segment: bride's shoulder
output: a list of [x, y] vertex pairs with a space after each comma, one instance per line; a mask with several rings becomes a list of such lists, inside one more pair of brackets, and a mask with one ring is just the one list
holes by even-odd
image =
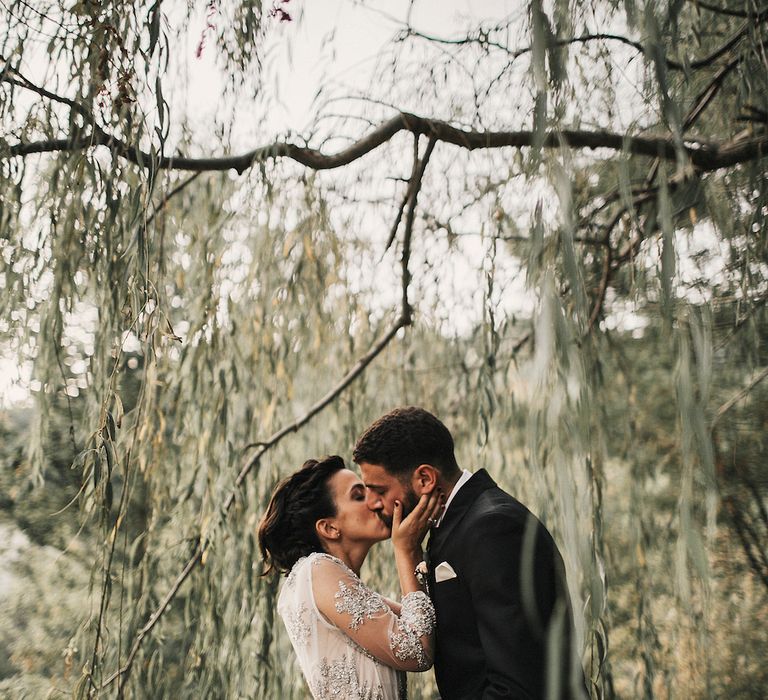
[[315, 552], [305, 557], [307, 564], [313, 568], [326, 571], [335, 571], [347, 575], [356, 576], [352, 570], [348, 568], [346, 564], [338, 558], [330, 554], [323, 552]]
[[288, 576], [289, 580], [294, 579], [302, 572], [312, 572], [316, 571], [340, 574], [357, 578], [353, 571], [347, 567], [345, 563], [336, 557], [324, 552], [314, 552], [301, 558], [294, 564]]

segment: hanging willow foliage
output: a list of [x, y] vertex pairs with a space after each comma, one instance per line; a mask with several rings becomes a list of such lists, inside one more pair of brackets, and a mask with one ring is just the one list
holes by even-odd
[[[6, 0], [0, 38], [0, 358], [18, 360], [35, 405], [1, 413], [3, 510], [39, 543], [67, 550], [61, 565], [43, 554], [24, 576], [44, 607], [35, 611], [13, 589], [0, 603], [0, 616], [29, 621], [19, 634], [0, 633], [0, 693], [72, 694], [76, 697], [306, 697], [306, 688], [274, 609], [279, 581], [262, 577], [254, 530], [274, 484], [310, 456], [347, 453], [367, 423], [396, 404], [421, 404], [438, 414], [455, 434], [460, 465], [483, 467], [535, 511], [553, 532], [566, 562], [582, 660], [595, 697], [752, 697], [768, 680], [759, 662], [768, 646], [758, 621], [768, 613], [768, 476], [765, 470], [766, 375], [768, 72], [764, 51], [768, 11], [752, 2], [531, 2], [509, 16], [465, 21], [443, 36], [416, 7], [383, 47], [363, 89], [351, 96], [329, 80], [318, 86], [313, 119], [301, 137], [280, 136], [267, 121], [285, 77], [284, 51], [295, 32], [325, 26], [307, 3], [209, 2], [60, 2]], [[212, 56], [222, 80], [211, 100], [221, 107], [204, 128], [184, 106], [194, 79], [194, 56]], [[374, 587], [394, 596], [397, 588], [389, 545], [379, 546], [363, 571]], [[412, 698], [436, 696], [430, 673], [409, 678]], [[60, 583], [46, 594], [45, 577]]]

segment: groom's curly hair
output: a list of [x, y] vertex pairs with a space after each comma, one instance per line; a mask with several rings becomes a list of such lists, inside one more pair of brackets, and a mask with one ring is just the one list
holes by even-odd
[[354, 463], [368, 463], [384, 467], [386, 471], [399, 478], [407, 478], [420, 464], [429, 464], [435, 467], [446, 477], [454, 477], [459, 473], [459, 469], [454, 452], [454, 443], [450, 431], [437, 417], [420, 407], [410, 406], [395, 409], [381, 417], [368, 427], [358, 440], [353, 452]]
[[280, 482], [276, 487], [258, 529], [258, 544], [266, 567], [262, 575], [274, 572], [288, 573], [299, 559], [312, 553], [324, 551], [315, 528], [317, 520], [336, 515], [337, 510], [328, 482], [334, 474], [345, 467], [344, 460], [338, 456], [330, 456], [320, 460], [312, 459], [306, 461], [300, 469]]

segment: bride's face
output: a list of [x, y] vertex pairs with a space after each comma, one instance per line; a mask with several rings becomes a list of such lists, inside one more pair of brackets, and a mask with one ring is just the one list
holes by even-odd
[[368, 508], [366, 501], [366, 489], [363, 483], [355, 473], [347, 469], [343, 469], [336, 472], [330, 479], [328, 483], [336, 506], [337, 512], [333, 519], [335, 525], [342, 537], [350, 541], [361, 541], [378, 542], [389, 537], [389, 530], [385, 524], [375, 513]]

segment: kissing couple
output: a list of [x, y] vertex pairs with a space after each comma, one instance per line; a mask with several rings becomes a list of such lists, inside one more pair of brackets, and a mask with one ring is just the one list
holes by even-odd
[[[433, 666], [441, 700], [466, 700], [506, 698], [559, 700], [588, 698], [578, 651], [574, 647], [573, 624], [562, 559], [549, 532], [522, 504], [498, 487], [483, 468], [473, 473], [458, 467], [451, 433], [439, 419], [420, 407], [397, 408], [374, 422], [358, 440], [352, 455], [362, 479], [337, 456], [309, 461], [277, 486], [257, 531], [267, 573], [286, 573], [277, 605], [311, 694], [317, 700], [403, 700], [407, 694], [406, 672], [425, 672]], [[361, 567], [372, 545], [391, 536], [402, 598], [399, 602], [387, 599], [367, 586], [360, 578]], [[424, 553], [421, 543], [429, 531], [430, 536]]]

